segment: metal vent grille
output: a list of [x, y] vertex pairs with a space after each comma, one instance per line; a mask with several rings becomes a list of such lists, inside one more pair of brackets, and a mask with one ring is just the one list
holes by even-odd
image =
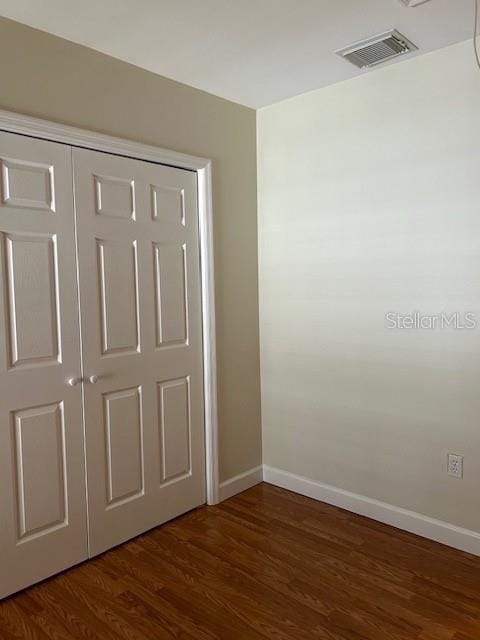
[[418, 49], [415, 45], [396, 30], [393, 30], [336, 52], [341, 56], [359, 68], [369, 68]]

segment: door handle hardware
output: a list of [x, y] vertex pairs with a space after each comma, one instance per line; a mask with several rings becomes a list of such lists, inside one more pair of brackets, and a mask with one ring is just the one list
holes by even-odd
[[67, 383], [68, 385], [73, 387], [77, 385], [82, 382], [82, 378], [80, 377], [72, 377], [67, 380]]
[[97, 383], [99, 379], [97, 375], [92, 375], [85, 378], [84, 382], [91, 384], [95, 384]]

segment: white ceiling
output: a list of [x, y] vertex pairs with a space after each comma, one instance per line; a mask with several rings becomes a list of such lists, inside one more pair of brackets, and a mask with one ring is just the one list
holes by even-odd
[[473, 32], [474, 0], [435, 0], [409, 10], [396, 0], [0, 0], [0, 15], [7, 17], [87, 46], [154, 72], [242, 104], [257, 108], [364, 73], [335, 55], [334, 50], [395, 27], [420, 47], [420, 54], [467, 39]]

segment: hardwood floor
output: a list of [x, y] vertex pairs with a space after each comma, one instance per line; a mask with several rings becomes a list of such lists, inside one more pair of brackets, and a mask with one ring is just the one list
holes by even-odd
[[109, 552], [0, 603], [0, 639], [117, 640], [210, 639], [235, 640], [265, 639], [288, 640], [480, 640], [480, 559], [272, 486], [264, 483], [215, 507], [201, 508]]

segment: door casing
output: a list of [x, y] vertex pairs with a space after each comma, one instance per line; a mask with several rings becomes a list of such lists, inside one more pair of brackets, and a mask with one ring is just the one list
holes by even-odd
[[212, 505], [219, 503], [218, 419], [217, 396], [215, 299], [213, 240], [212, 175], [212, 163], [209, 159], [180, 153], [160, 148], [27, 116], [0, 109], [0, 130], [65, 144], [76, 147], [84, 148], [188, 170], [196, 172], [198, 184], [198, 204], [202, 309], [202, 329], [203, 351], [205, 422], [206, 472], [207, 504]]

